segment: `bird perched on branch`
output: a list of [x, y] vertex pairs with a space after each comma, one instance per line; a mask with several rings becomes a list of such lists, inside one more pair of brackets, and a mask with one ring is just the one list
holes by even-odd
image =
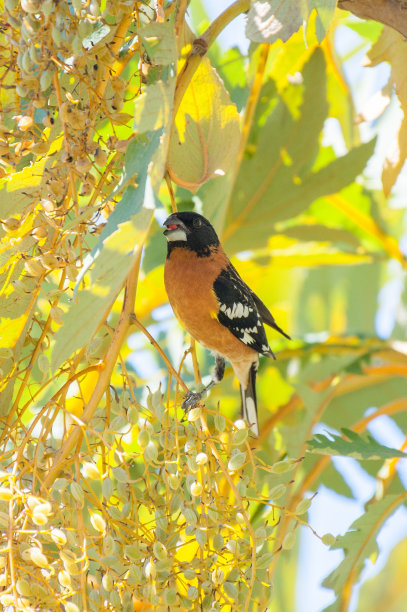
[[173, 311], [183, 326], [195, 340], [214, 353], [216, 362], [212, 380], [202, 393], [189, 393], [182, 407], [188, 408], [201, 398], [204, 392], [223, 378], [226, 358], [230, 363], [240, 384], [242, 404], [242, 415], [256, 436], [259, 432], [258, 426], [255, 381], [260, 354], [275, 358], [274, 354], [268, 344], [263, 324], [269, 325], [287, 338], [290, 338], [276, 323], [272, 315], [264, 304], [245, 283], [231, 263], [221, 245], [215, 230], [207, 219], [195, 212], [178, 212], [170, 215], [164, 222], [168, 248], [164, 274], [165, 286]]

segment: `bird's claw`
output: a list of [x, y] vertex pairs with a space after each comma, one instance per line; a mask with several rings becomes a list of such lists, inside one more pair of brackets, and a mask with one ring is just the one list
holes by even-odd
[[181, 405], [181, 407], [185, 412], [189, 410], [197, 403], [202, 399], [202, 393], [195, 392], [191, 391], [190, 391], [185, 395], [184, 400]]

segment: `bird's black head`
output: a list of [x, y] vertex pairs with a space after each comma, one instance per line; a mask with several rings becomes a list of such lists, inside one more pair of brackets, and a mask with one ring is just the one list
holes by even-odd
[[168, 256], [174, 247], [186, 248], [191, 250], [201, 257], [209, 256], [212, 248], [219, 245], [219, 239], [214, 229], [210, 223], [205, 217], [193, 212], [188, 211], [174, 213], [169, 216], [164, 223], [167, 229], [164, 232], [168, 242]]

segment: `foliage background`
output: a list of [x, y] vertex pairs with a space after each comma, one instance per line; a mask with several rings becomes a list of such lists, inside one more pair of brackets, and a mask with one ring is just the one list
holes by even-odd
[[[2, 464], [0, 496], [2, 537], [2, 604], [35, 609], [64, 604], [66, 609], [196, 608], [240, 609], [247, 604], [258, 610], [317, 610], [323, 600], [311, 600], [308, 583], [299, 580], [296, 605], [294, 585], [316, 542], [336, 562], [325, 582], [328, 610], [371, 609], [405, 610], [403, 540], [392, 552], [383, 571], [357, 593], [354, 589], [366, 560], [377, 557], [376, 534], [406, 501], [403, 453], [406, 432], [405, 223], [402, 170], [405, 154], [403, 43], [401, 35], [378, 23], [361, 21], [335, 8], [335, 3], [310, 2], [304, 15], [299, 3], [282, 3], [283, 39], [272, 38], [256, 19], [256, 1], [246, 19], [250, 45], [221, 47], [204, 5], [192, 0], [187, 27], [183, 20], [186, 3], [180, 2], [174, 12], [158, 3], [158, 20], [146, 3], [61, 3], [7, 0], [4, 9], [8, 21], [3, 35], [1, 152], [2, 192], [1, 206]], [[194, 353], [168, 308], [161, 275], [165, 248], [160, 222], [175, 204], [182, 210], [194, 206], [212, 220], [242, 276], [294, 338], [291, 343], [269, 336], [279, 361], [261, 363], [258, 385], [262, 436], [256, 445], [235, 427], [239, 391], [229, 372], [207, 401], [208, 432], [204, 413], [197, 412], [185, 424], [178, 409], [182, 384], [192, 387], [200, 382]], [[338, 526], [338, 518], [353, 499], [367, 504], [355, 523]], [[212, 363], [209, 355], [196, 346], [200, 372], [207, 376]], [[300, 546], [295, 537], [300, 530], [311, 534]], [[328, 517], [320, 517], [327, 499], [333, 505]], [[218, 402], [226, 419], [213, 418]], [[194, 46], [190, 27], [204, 42]], [[199, 51], [207, 43], [211, 46], [203, 60]], [[200, 451], [209, 463], [196, 463]], [[275, 2], [260, 3], [274, 11]], [[315, 491], [308, 519], [305, 513]]]

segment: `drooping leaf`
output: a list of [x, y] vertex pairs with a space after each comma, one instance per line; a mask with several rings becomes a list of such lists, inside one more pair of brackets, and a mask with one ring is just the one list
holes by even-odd
[[236, 157], [240, 140], [239, 117], [236, 107], [231, 101], [228, 93], [219, 77], [207, 58], [203, 58], [183, 98], [175, 119], [169, 147], [168, 166], [169, 174], [175, 183], [194, 192], [204, 183], [215, 176], [222, 176], [230, 169]]
[[94, 334], [104, 315], [122, 287], [125, 279], [133, 264], [135, 255], [143, 245], [152, 216], [153, 208], [144, 207], [127, 221], [120, 223], [117, 229], [104, 240], [103, 248], [96, 260], [90, 275], [90, 285], [85, 289], [79, 291], [77, 300], [63, 317], [63, 322], [56, 335], [54, 348], [52, 354], [52, 367], [53, 371], [75, 351], [88, 343]]
[[405, 561], [407, 558], [407, 539], [404, 538], [392, 551], [383, 570], [363, 583], [360, 592], [357, 612], [363, 612], [367, 610], [371, 612], [382, 612], [384, 609], [387, 612], [398, 612], [407, 609], [407, 590], [401, 586], [405, 584]]
[[[126, 154], [124, 171], [121, 183], [126, 186], [133, 177], [138, 181], [137, 187], [128, 186], [121, 200], [109, 217], [108, 222], [102, 232], [97, 246], [92, 251], [84, 265], [84, 271], [92, 267], [89, 287], [79, 290], [78, 301], [73, 303], [63, 318], [63, 324], [56, 334], [55, 344], [52, 356], [52, 365], [53, 371], [78, 348], [85, 346], [92, 337], [109, 305], [113, 302], [121, 288], [134, 260], [134, 255], [143, 244], [150, 224], [155, 203], [155, 197], [148, 172], [148, 168], [152, 157], [159, 147], [161, 130], [137, 138], [131, 143]], [[79, 279], [76, 286], [80, 285]]]
[[[407, 157], [407, 84], [405, 76], [405, 66], [406, 58], [404, 37], [394, 29], [385, 26], [377, 42], [373, 45], [368, 54], [371, 66], [375, 66], [385, 61], [391, 65], [390, 84], [394, 83], [397, 95], [400, 101], [404, 116], [399, 132], [398, 143], [398, 150], [393, 151], [387, 158], [383, 168], [382, 177], [383, 188], [386, 195], [389, 195], [398, 177]], [[386, 86], [388, 89], [389, 83]]]
[[120, 224], [125, 222], [140, 211], [145, 201], [146, 196], [150, 199], [149, 206], [154, 206], [154, 196], [151, 189], [151, 185], [147, 180], [147, 173], [149, 164], [154, 154], [159, 147], [162, 130], [156, 130], [139, 136], [130, 143], [126, 152], [123, 173], [117, 187], [112, 193], [112, 197], [132, 181], [139, 183], [137, 189], [131, 186], [127, 189], [109, 217], [108, 221], [102, 231], [97, 244], [85, 260], [83, 266], [76, 282], [77, 289], [86, 273], [103, 250], [105, 241], [109, 236], [117, 230]]
[[315, 434], [313, 438], [307, 442], [310, 452], [325, 455], [336, 455], [352, 457], [359, 460], [370, 460], [385, 459], [397, 457], [406, 458], [407, 456], [404, 452], [379, 444], [369, 433], [362, 436], [346, 428], [342, 428], [341, 430], [344, 437], [329, 433], [328, 435], [319, 434]]
[[405, 492], [403, 495], [388, 495], [379, 501], [369, 504], [366, 509], [365, 513], [352, 523], [350, 529], [345, 535], [338, 537], [331, 549], [342, 549], [345, 554], [344, 558], [339, 565], [323, 582], [323, 586], [333, 589], [340, 599], [348, 580], [352, 579], [352, 583], [354, 583], [361, 571], [367, 558], [372, 555], [377, 556], [377, 546], [375, 538], [384, 521], [390, 516], [405, 499], [407, 495]]
[[[243, 161], [231, 194], [223, 200], [222, 205], [225, 211], [222, 215], [224, 226], [222, 237], [229, 252], [263, 247], [274, 230], [276, 222], [291, 218], [307, 209], [314, 200], [325, 194], [335, 193], [353, 181], [363, 169], [373, 150], [374, 142], [367, 143], [334, 160], [316, 171], [311, 171], [318, 153], [320, 133], [327, 114], [325, 64], [322, 52], [317, 48], [303, 70], [303, 100], [298, 118], [291, 113], [281, 96], [276, 99], [260, 129], [256, 128], [256, 140], [251, 145], [254, 152]], [[216, 215], [221, 215], [219, 208]]]

